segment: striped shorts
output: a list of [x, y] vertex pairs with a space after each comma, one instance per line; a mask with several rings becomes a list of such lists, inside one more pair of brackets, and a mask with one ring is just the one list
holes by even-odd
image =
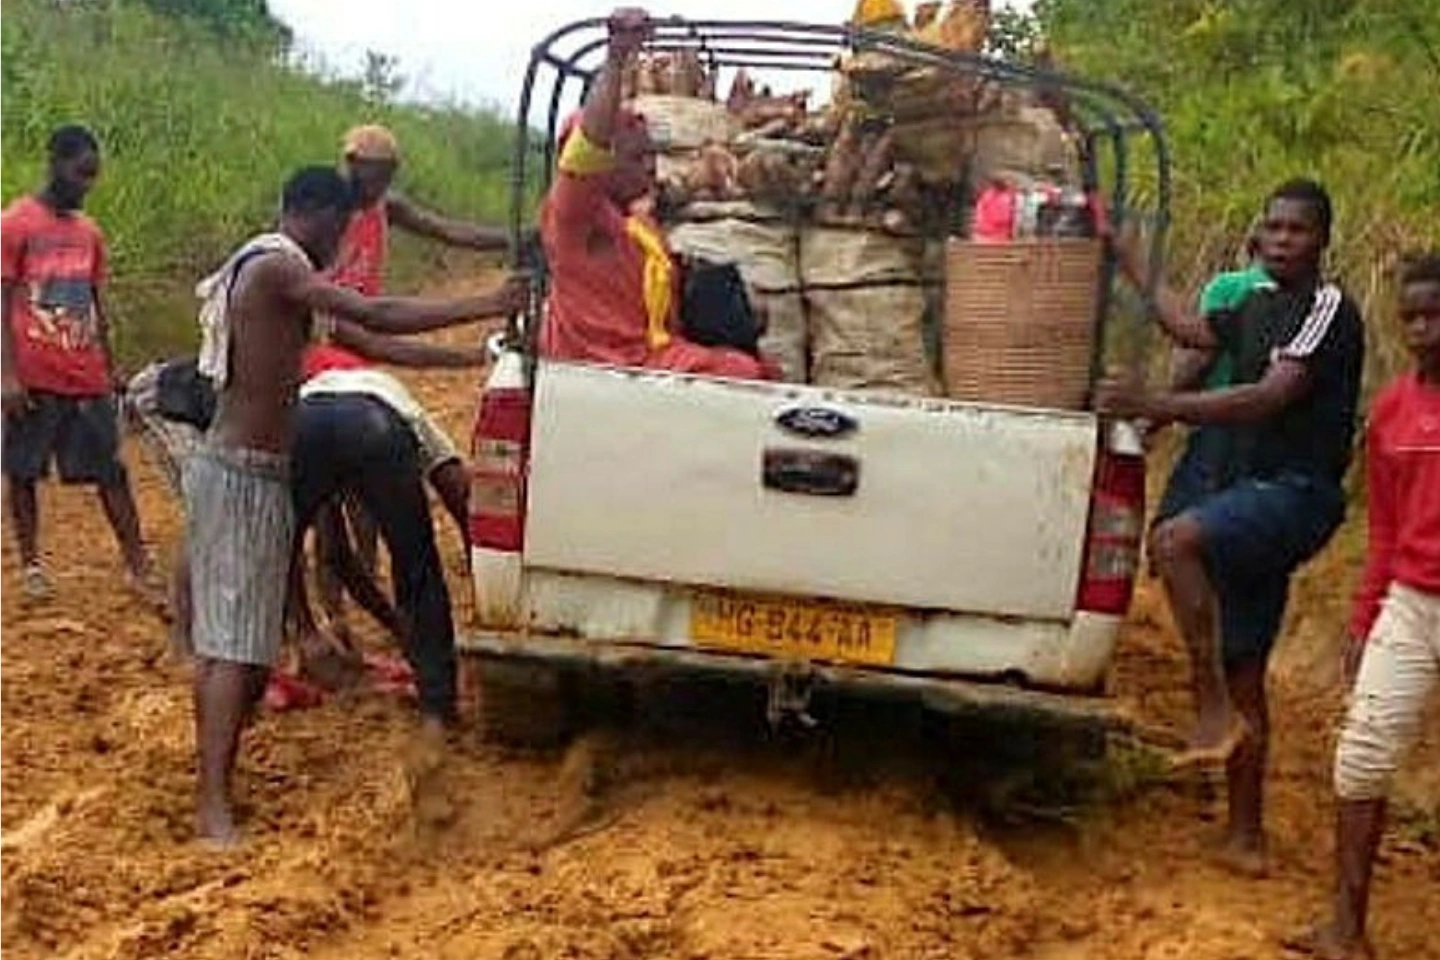
[[272, 666], [281, 646], [295, 520], [289, 477], [289, 457], [269, 452], [206, 445], [187, 458], [182, 469], [182, 484], [186, 505], [193, 616], [192, 636], [195, 655], [202, 658], [260, 666]]

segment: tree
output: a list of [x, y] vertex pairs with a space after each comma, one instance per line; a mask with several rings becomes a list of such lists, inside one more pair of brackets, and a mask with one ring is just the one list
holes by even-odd
[[[1390, 0], [1065, 0], [1039, 0], [1035, 14], [1063, 69], [1120, 83], [1152, 103], [1162, 114], [1174, 156], [1175, 192], [1171, 250], [1186, 252], [1181, 279], [1192, 281], [1220, 265], [1269, 189], [1292, 176], [1314, 176], [1326, 184], [1336, 201], [1337, 225], [1331, 265], [1354, 294], [1381, 313], [1390, 296], [1391, 268], [1403, 250], [1440, 244], [1440, 112], [1434, 108], [1434, 92], [1440, 85], [1440, 4]], [[1373, 376], [1389, 374], [1404, 355], [1390, 328], [1377, 324], [1371, 352]]]
[[271, 13], [265, 0], [141, 0], [146, 5], [163, 14], [184, 18], [201, 24], [220, 38], [230, 41], [254, 42], [282, 51], [288, 49], [293, 39], [293, 31]]
[[383, 105], [392, 102], [405, 84], [406, 78], [398, 72], [398, 57], [367, 48], [365, 55], [365, 61], [362, 78], [362, 93], [367, 101], [375, 105]]
[[986, 42], [986, 52], [1003, 59], [1027, 61], [1032, 58], [1042, 38], [1041, 23], [1032, 13], [1018, 11], [1010, 7], [1003, 7], [992, 12]]

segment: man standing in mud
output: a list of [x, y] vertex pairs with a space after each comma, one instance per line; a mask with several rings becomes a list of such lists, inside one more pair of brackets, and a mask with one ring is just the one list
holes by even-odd
[[1390, 786], [1399, 764], [1422, 730], [1429, 699], [1440, 684], [1440, 253], [1432, 253], [1408, 263], [1401, 274], [1399, 313], [1404, 342], [1414, 359], [1414, 367], [1381, 390], [1373, 402], [1365, 447], [1369, 531], [1365, 572], [1355, 599], [1343, 672], [1352, 689], [1336, 750], [1333, 781], [1338, 801], [1335, 829], [1335, 880], [1332, 917], [1286, 941], [1287, 946], [1326, 960], [1371, 960], [1375, 954], [1367, 933], [1370, 884], [1385, 824]]
[[524, 283], [508, 283], [495, 295], [440, 301], [399, 298], [369, 298], [325, 280], [317, 271], [332, 260], [355, 201], [349, 184], [331, 168], [313, 167], [298, 171], [284, 186], [279, 231], [251, 239], [203, 284], [201, 371], [215, 383], [218, 406], [204, 445], [185, 463], [182, 480], [186, 503], [196, 661], [195, 696], [199, 768], [197, 821], [201, 838], [224, 844], [236, 839], [229, 786], [242, 728], [258, 702], [280, 644], [295, 522], [288, 474], [302, 353], [311, 336], [314, 313], [343, 317], [386, 333], [418, 333], [512, 310], [524, 299]]
[[380, 294], [388, 255], [388, 235], [391, 224], [417, 236], [476, 251], [501, 253], [508, 249], [509, 236], [502, 228], [449, 219], [423, 208], [391, 189], [401, 163], [399, 142], [386, 127], [365, 124], [348, 130], [342, 141], [342, 172], [350, 181], [356, 197], [356, 210], [342, 238], [335, 262], [329, 272], [335, 282], [371, 296]]
[[[1169, 502], [1151, 534], [1150, 550], [1190, 654], [1198, 723], [1182, 763], [1225, 764], [1228, 777], [1229, 821], [1224, 860], [1249, 875], [1264, 873], [1263, 784], [1269, 736], [1265, 680], [1269, 653], [1278, 634], [1293, 571], [1326, 545], [1344, 516], [1342, 480], [1350, 462], [1363, 360], [1363, 330], [1359, 311], [1349, 297], [1321, 276], [1321, 257], [1330, 239], [1332, 210], [1328, 194], [1314, 181], [1294, 180], [1281, 186], [1269, 196], [1260, 229], [1260, 259], [1272, 283], [1253, 289], [1234, 307], [1198, 316], [1178, 294], [1162, 284], [1156, 300], [1161, 324], [1180, 345], [1231, 358], [1230, 385], [1202, 391], [1150, 391], [1134, 380], [1109, 378], [1098, 386], [1097, 408], [1111, 415], [1218, 427], [1225, 433], [1211, 487], [1182, 502]], [[1131, 244], [1121, 243], [1121, 267], [1137, 284], [1145, 271]]]
[[[423, 208], [392, 189], [401, 164], [400, 145], [390, 129], [369, 123], [349, 129], [343, 137], [340, 173], [348, 179], [355, 194], [356, 206], [327, 275], [337, 284], [374, 298], [382, 294], [388, 256], [390, 226], [451, 246], [482, 252], [502, 252], [508, 248], [508, 234], [501, 228], [451, 219]], [[457, 366], [444, 347], [378, 336], [339, 317], [323, 343], [308, 348], [304, 362], [306, 376], [362, 384], [369, 393], [405, 412], [420, 440], [428, 479], [464, 535], [470, 475], [449, 435], [396, 377], [374, 367], [376, 361], [406, 366]], [[377, 532], [376, 521], [352, 499], [346, 499], [346, 513], [367, 568], [373, 575]], [[342, 639], [347, 637], [339, 586], [329, 568], [322, 564], [316, 567], [317, 586], [331, 626]], [[326, 548], [328, 526], [317, 528], [317, 543]]]
[[100, 291], [106, 279], [105, 243], [100, 229], [80, 210], [100, 171], [99, 145], [93, 134], [79, 125], [56, 129], [49, 140], [49, 179], [43, 190], [12, 203], [0, 219], [0, 243], [3, 247], [3, 285], [0, 289], [4, 419], [3, 466], [27, 597], [43, 600], [52, 590], [39, 556], [37, 484], [55, 459], [61, 482], [94, 484], [124, 558], [132, 588], [158, 606], [160, 594], [152, 579], [127, 472], [121, 460], [114, 363]]

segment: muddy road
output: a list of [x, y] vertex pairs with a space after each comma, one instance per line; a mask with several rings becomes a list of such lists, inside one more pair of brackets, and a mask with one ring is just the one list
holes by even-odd
[[[1237, 879], [1211, 860], [1221, 801], [1214, 783], [1157, 779], [1141, 756], [1119, 749], [1105, 768], [1038, 767], [1003, 759], [1009, 734], [968, 732], [960, 749], [906, 712], [841, 703], [814, 735], [771, 737], [752, 692], [686, 688], [660, 692], [637, 725], [546, 756], [508, 753], [468, 736], [436, 776], [418, 783], [408, 765], [411, 707], [391, 693], [362, 691], [309, 710], [266, 715], [245, 745], [239, 780], [248, 841], [239, 852], [212, 854], [190, 843], [192, 738], [186, 668], [168, 659], [163, 629], [128, 598], [100, 511], [87, 493], [48, 487], [42, 493], [43, 535], [58, 596], [44, 607], [20, 601], [13, 550], [5, 542], [3, 626], [3, 943], [7, 958], [426, 958], [540, 960], [551, 958], [1037, 958], [1041, 960], [1242, 960], [1282, 955], [1273, 941], [1321, 905], [1328, 876], [1329, 762], [1337, 693], [1308, 652], [1339, 629], [1349, 577], [1338, 549], [1305, 578], [1276, 664], [1276, 741], [1269, 789], [1274, 865], [1268, 880]], [[1433, 721], [1384, 851], [1375, 904], [1376, 940], [1386, 958], [1436, 958], [1433, 913], [1440, 900], [1440, 851], [1435, 804], [1440, 747]], [[1182, 653], [1152, 584], [1144, 586], [1122, 649], [1117, 692], [1151, 724], [1178, 724], [1186, 715]], [[161, 478], [132, 442], [130, 453], [145, 530], [153, 544], [171, 544], [180, 516]], [[463, 372], [410, 378], [461, 439], [467, 434], [476, 378]], [[462, 558], [451, 528], [439, 524], [460, 617], [467, 616]]]

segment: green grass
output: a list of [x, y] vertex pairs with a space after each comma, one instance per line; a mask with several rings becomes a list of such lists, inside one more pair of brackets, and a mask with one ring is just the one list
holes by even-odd
[[[333, 161], [344, 128], [375, 119], [395, 128], [406, 154], [400, 187], [418, 199], [457, 215], [500, 222], [507, 211], [510, 128], [505, 119], [469, 110], [372, 103], [358, 82], [309, 75], [244, 37], [264, 4], [234, 0], [5, 0], [0, 61], [4, 106], [0, 130], [0, 193], [7, 202], [40, 182], [47, 132], [64, 121], [86, 122], [99, 133], [105, 148], [106, 171], [89, 207], [111, 238], [118, 347], [126, 359], [183, 347], [194, 340], [192, 282], [214, 266], [232, 245], [269, 222], [283, 177], [300, 164]], [[1406, 362], [1390, 319], [1395, 257], [1403, 250], [1440, 244], [1440, 122], [1432, 105], [1440, 67], [1440, 7], [1399, 0], [1318, 0], [1302, 9], [1281, 0], [1042, 0], [1036, 9], [1066, 67], [1124, 84], [1156, 105], [1165, 118], [1176, 162], [1170, 271], [1183, 284], [1193, 286], [1228, 258], [1265, 191], [1285, 177], [1311, 172], [1325, 179], [1337, 201], [1337, 233], [1331, 263], [1366, 309], [1370, 332], [1370, 383], [1378, 383]], [[398, 241], [391, 287], [411, 290], [439, 260], [434, 246]], [[156, 8], [190, 11], [189, 19], [157, 13]], [[1141, 176], [1136, 193], [1152, 187]]]
[[[0, 24], [4, 106], [0, 137], [0, 190], [6, 203], [42, 182], [45, 141], [53, 128], [65, 122], [85, 122], [102, 140], [105, 168], [87, 206], [109, 237], [113, 279], [110, 298], [117, 323], [117, 346], [124, 361], [188, 347], [195, 339], [193, 283], [220, 262], [233, 245], [272, 221], [285, 175], [303, 164], [335, 162], [343, 130], [358, 122], [383, 122], [397, 132], [405, 158], [398, 185], [413, 198], [454, 215], [503, 223], [509, 204], [510, 125], [500, 117], [461, 109], [372, 103], [357, 82], [317, 77], [285, 64], [278, 55], [232, 38], [224, 41], [198, 24], [156, 13], [134, 0], [104, 3], [7, 0]], [[415, 286], [438, 261], [434, 250], [398, 242], [390, 283], [398, 290]]]
[[[1121, 84], [1151, 103], [1162, 115], [1172, 153], [1174, 177], [1168, 266], [1171, 276], [1192, 289], [1232, 257], [1267, 191], [1292, 176], [1314, 176], [1326, 184], [1335, 203], [1336, 225], [1327, 265], [1364, 307], [1368, 331], [1368, 384], [1373, 388], [1408, 362], [1393, 317], [1395, 264], [1403, 252], [1440, 246], [1440, 112], [1434, 109], [1434, 92], [1440, 80], [1440, 5], [1402, 0], [1122, 0], [1040, 0], [1034, 8], [1061, 64], [1082, 74]], [[1142, 149], [1134, 162], [1136, 199], [1153, 201], [1154, 177], [1147, 174], [1147, 153]]]

